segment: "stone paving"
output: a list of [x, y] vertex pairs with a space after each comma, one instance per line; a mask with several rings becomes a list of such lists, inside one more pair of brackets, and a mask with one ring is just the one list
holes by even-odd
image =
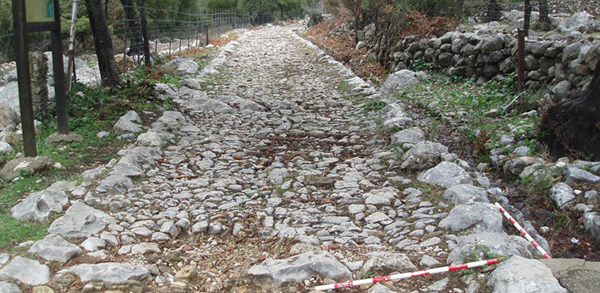
[[[380, 130], [382, 125], [420, 125], [401, 110], [403, 105], [391, 104], [380, 112], [365, 111], [365, 102], [383, 98], [346, 68], [294, 33], [300, 25], [274, 26], [244, 32], [238, 40], [227, 44], [208, 67], [184, 80], [181, 88], [165, 84], [158, 85], [162, 95], [173, 97], [181, 106], [180, 111], [167, 111], [146, 132], [138, 135], [136, 143], [120, 151], [121, 159], [82, 174], [83, 184], [59, 182], [13, 209], [22, 217], [45, 217], [52, 211], [62, 214], [51, 224], [47, 239], [25, 245], [34, 259], [0, 254], [0, 277], [11, 282], [0, 282], [1, 292], [20, 292], [32, 289], [42, 292], [311, 292], [316, 285], [461, 263], [476, 258], [486, 258], [495, 255], [515, 256], [487, 280], [494, 267], [470, 274], [451, 274], [372, 286], [371, 292], [479, 292], [487, 281], [497, 292], [521, 292], [533, 282], [544, 292], [567, 292], [539, 261], [531, 259], [538, 253], [523, 237], [506, 234], [500, 213], [490, 202], [491, 195], [508, 205], [499, 188], [490, 188], [488, 179], [437, 142], [428, 142], [418, 127], [393, 138], [408, 152], [388, 150], [390, 134]], [[135, 112], [126, 114], [118, 124], [121, 132], [137, 132]], [[514, 266], [525, 270], [514, 280]], [[364, 292], [369, 286], [339, 292]], [[68, 209], [63, 213], [64, 201], [69, 200]]]

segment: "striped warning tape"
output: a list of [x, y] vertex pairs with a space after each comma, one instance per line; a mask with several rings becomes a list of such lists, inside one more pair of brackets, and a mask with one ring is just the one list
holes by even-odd
[[378, 277], [367, 279], [353, 281], [349, 281], [335, 284], [323, 285], [314, 288], [319, 291], [333, 289], [350, 287], [387, 281], [421, 276], [440, 273], [459, 270], [470, 268], [481, 267], [481, 266], [495, 264], [503, 260], [503, 258], [496, 258], [492, 259], [474, 262], [457, 265], [431, 269], [399, 274]]
[[524, 235], [525, 238], [530, 241], [535, 248], [546, 258], [548, 259], [552, 259], [552, 257], [534, 240], [512, 217], [498, 202], [494, 204], [499, 208], [499, 209], [504, 216]]

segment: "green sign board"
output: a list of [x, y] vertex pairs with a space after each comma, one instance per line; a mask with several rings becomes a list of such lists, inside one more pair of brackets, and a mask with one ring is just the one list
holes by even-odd
[[54, 7], [54, 0], [26, 0], [26, 9], [27, 17], [26, 21], [29, 23], [38, 22], [55, 22]]

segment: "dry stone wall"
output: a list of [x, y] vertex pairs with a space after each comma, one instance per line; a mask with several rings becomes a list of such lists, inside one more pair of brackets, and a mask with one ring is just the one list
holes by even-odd
[[[402, 69], [418, 60], [433, 64], [437, 68], [446, 68], [448, 74], [453, 75], [478, 78], [483, 81], [495, 78], [501, 78], [515, 72], [518, 66], [518, 43], [515, 35], [505, 33], [483, 34], [476, 32], [449, 32], [439, 38], [421, 39], [411, 36], [405, 38], [397, 43], [396, 50], [392, 55], [396, 69]], [[565, 38], [555, 39], [530, 39], [525, 42], [525, 62], [526, 84], [528, 88], [538, 89], [545, 85], [551, 85], [553, 93], [562, 99], [569, 94], [572, 89], [581, 89], [590, 81], [597, 62], [600, 57], [600, 40], [577, 40]]]

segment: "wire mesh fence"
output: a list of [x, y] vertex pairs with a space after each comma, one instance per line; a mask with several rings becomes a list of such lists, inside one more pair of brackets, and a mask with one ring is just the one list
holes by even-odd
[[[151, 54], [170, 54], [191, 47], [205, 46], [209, 42], [227, 32], [239, 28], [245, 28], [265, 24], [284, 18], [303, 17], [300, 13], [296, 15], [276, 15], [268, 13], [243, 13], [218, 9], [213, 10], [194, 8], [167, 9], [148, 6], [130, 6], [120, 5], [115, 1], [111, 2], [107, 1], [104, 5], [106, 19], [112, 39], [114, 54], [126, 55], [137, 61], [142, 58], [144, 41], [142, 31], [142, 20], [146, 18], [148, 37]], [[91, 27], [88, 19], [85, 17], [76, 23], [77, 29], [74, 45], [74, 55], [78, 56], [95, 53], [93, 37], [91, 33]], [[0, 62], [6, 62], [14, 60], [15, 56], [14, 47], [14, 39], [12, 28], [0, 36]], [[51, 51], [50, 33], [46, 32], [28, 33], [28, 42], [30, 51]], [[61, 24], [64, 55], [68, 54], [70, 20], [63, 19]], [[81, 15], [86, 15], [85, 7], [80, 6], [79, 10]], [[79, 5], [85, 5], [83, 1], [79, 0]]]

